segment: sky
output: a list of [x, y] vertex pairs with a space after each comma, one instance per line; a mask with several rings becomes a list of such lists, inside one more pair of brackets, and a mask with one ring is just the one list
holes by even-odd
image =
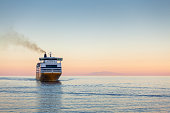
[[[166, 76], [170, 75], [170, 0], [0, 0], [0, 36], [2, 37], [12, 29], [13, 30], [27, 38], [31, 41], [35, 43], [44, 50], [48, 52], [52, 52], [54, 56], [63, 58], [62, 67], [63, 71], [63, 75], [129, 75], [141, 75], [148, 76], [153, 75]], [[31, 75], [35, 75], [35, 69], [38, 58], [43, 56], [43, 54], [35, 52], [23, 47], [13, 45], [5, 46], [1, 40], [0, 51], [0, 76], [21, 75], [27, 76]]]

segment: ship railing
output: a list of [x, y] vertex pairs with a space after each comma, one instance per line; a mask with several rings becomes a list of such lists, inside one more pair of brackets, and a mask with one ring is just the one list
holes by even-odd
[[50, 72], [61, 72], [61, 69], [43, 69], [42, 68], [41, 73]]

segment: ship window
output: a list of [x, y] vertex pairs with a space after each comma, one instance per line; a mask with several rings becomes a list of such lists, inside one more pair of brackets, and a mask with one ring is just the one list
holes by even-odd
[[57, 68], [57, 65], [46, 65], [46, 68]]

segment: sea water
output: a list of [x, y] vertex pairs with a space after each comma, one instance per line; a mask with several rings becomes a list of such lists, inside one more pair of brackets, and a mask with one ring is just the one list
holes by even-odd
[[145, 76], [146, 77], [138, 76], [120, 76], [122, 77], [116, 76], [61, 76], [60, 81], [53, 83], [40, 82], [35, 80], [35, 77], [22, 77], [24, 76], [16, 77], [4, 77], [0, 76], [0, 112], [24, 112], [31, 113], [29, 112], [42, 113], [46, 112], [53, 113], [64, 113], [85, 112], [89, 113], [102, 112], [164, 112], [170, 112], [170, 77], [165, 77], [151, 76], [153, 77]]

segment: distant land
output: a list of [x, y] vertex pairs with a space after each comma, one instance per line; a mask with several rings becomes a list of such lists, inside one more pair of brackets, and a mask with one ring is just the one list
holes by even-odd
[[128, 73], [122, 73], [107, 71], [100, 71], [98, 72], [84, 73], [73, 73], [75, 74], [71, 73], [73, 74], [67, 74], [69, 73], [62, 75], [65, 76], [170, 76], [170, 73], [132, 73], [134, 72]]

